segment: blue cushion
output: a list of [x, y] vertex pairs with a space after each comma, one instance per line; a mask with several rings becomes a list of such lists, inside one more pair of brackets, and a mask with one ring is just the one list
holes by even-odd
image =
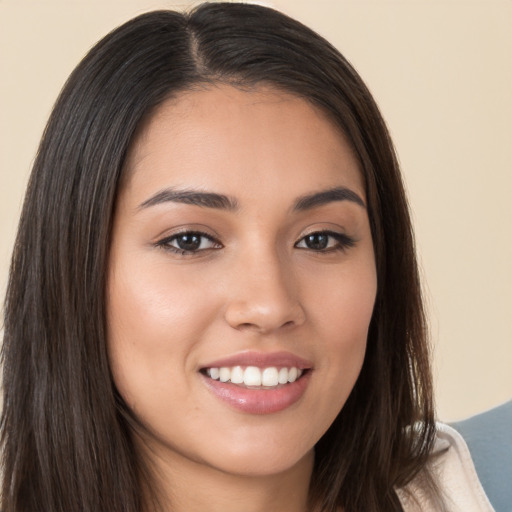
[[496, 512], [512, 512], [512, 400], [500, 406], [462, 421], [452, 423], [451, 426], [457, 430], [465, 440], [469, 448], [478, 476], [487, 495]]

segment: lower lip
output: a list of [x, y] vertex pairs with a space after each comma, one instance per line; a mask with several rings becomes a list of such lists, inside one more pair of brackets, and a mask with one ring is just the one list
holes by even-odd
[[311, 370], [301, 376], [297, 381], [272, 389], [250, 389], [227, 382], [221, 382], [202, 375], [207, 387], [220, 399], [232, 407], [240, 411], [250, 414], [269, 414], [281, 411], [293, 405], [301, 398], [305, 391], [309, 381]]

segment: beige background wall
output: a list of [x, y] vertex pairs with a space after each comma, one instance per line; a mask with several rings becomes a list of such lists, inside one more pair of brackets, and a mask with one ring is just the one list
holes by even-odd
[[[442, 420], [457, 419], [491, 407], [512, 397], [512, 93], [512, 0], [412, 0], [406, 1], [274, 0], [274, 6], [308, 24], [330, 40], [352, 61], [369, 85], [381, 107], [396, 142], [410, 194], [430, 308], [434, 343], [438, 410]], [[114, 26], [144, 11], [156, 8], [183, 7], [192, 3], [142, 0], [0, 0], [0, 292], [3, 297], [7, 276], [8, 262], [26, 181], [37, 144], [54, 99], [68, 74], [92, 44]]]

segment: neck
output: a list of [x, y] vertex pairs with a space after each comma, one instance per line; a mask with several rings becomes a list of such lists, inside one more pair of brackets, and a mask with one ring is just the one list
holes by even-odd
[[156, 453], [152, 449], [151, 464], [163, 511], [168, 512], [241, 512], [267, 512], [271, 511], [288, 512], [308, 512], [308, 494], [314, 459], [313, 451], [309, 453], [292, 467], [276, 474], [241, 475], [228, 473], [207, 465], [171, 454]]

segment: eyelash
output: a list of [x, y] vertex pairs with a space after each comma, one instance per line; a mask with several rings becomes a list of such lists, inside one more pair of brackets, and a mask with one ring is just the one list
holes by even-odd
[[[154, 244], [158, 247], [182, 256], [190, 256], [205, 251], [215, 249], [219, 249], [223, 247], [221, 243], [209, 234], [201, 231], [192, 230], [190, 231], [185, 231], [174, 234], [159, 241]], [[356, 242], [353, 238], [341, 233], [327, 230], [322, 230], [309, 233], [294, 244], [294, 247], [303, 250], [309, 250], [316, 253], [328, 253], [341, 251], [345, 251], [354, 246]], [[201, 239], [207, 239], [215, 246], [202, 249], [190, 250], [174, 247], [171, 243], [184, 236], [195, 237], [200, 239], [199, 245], [201, 245]], [[307, 238], [314, 236], [324, 236], [332, 238], [336, 241], [336, 246], [318, 249], [314, 249], [309, 247], [299, 247], [300, 243], [304, 242]]]

